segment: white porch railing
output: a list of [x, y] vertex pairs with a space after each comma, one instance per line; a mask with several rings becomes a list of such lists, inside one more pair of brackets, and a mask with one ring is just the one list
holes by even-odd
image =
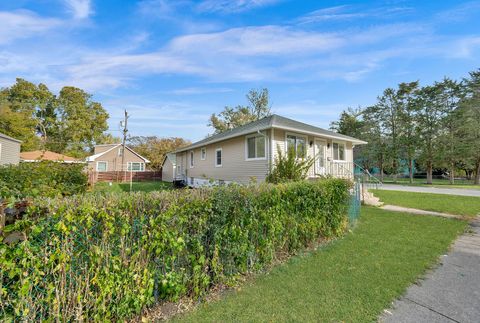
[[334, 177], [354, 179], [354, 164], [353, 162], [325, 160], [322, 164], [317, 161], [312, 166], [309, 171], [309, 177], [333, 176]]

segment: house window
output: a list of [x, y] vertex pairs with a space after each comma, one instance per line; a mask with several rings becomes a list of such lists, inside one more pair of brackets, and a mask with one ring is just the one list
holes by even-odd
[[128, 171], [144, 171], [145, 169], [145, 164], [141, 162], [128, 162]]
[[345, 145], [341, 143], [334, 143], [332, 144], [333, 154], [333, 159], [336, 160], [345, 160]]
[[118, 150], [118, 156], [123, 156], [124, 149], [122, 148], [124, 147], [120, 147]]
[[220, 148], [215, 150], [215, 166], [217, 167], [221, 167], [222, 165], [222, 149]]
[[206, 160], [206, 148], [201, 148], [201, 160]]
[[98, 161], [96, 165], [96, 171], [100, 172], [104, 172], [107, 171], [107, 162], [105, 161]]
[[266, 139], [264, 136], [260, 135], [256, 135], [252, 136], [248, 136], [246, 140], [247, 140], [247, 159], [265, 159], [266, 153]]
[[305, 158], [307, 154], [306, 139], [306, 137], [299, 136], [293, 135], [287, 135], [286, 141], [287, 143], [287, 151], [293, 150], [294, 151], [297, 158]]
[[193, 168], [194, 166], [194, 151], [190, 151], [190, 168]]

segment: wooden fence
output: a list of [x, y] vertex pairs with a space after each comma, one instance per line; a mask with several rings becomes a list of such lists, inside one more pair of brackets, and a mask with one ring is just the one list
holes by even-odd
[[90, 186], [98, 182], [128, 182], [132, 181], [136, 182], [141, 181], [161, 181], [162, 177], [162, 171], [145, 171], [141, 172], [139, 171], [135, 172], [125, 171], [114, 171], [102, 172], [90, 171], [88, 174], [88, 179]]

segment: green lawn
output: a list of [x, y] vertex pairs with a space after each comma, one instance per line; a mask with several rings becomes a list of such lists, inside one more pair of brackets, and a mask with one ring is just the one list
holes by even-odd
[[[132, 191], [141, 191], [148, 192], [162, 190], [171, 189], [172, 185], [171, 183], [159, 181], [153, 182], [132, 182]], [[106, 182], [100, 182], [94, 185], [93, 192], [130, 192], [130, 183], [114, 183], [110, 184]]]
[[426, 210], [453, 214], [457, 215], [474, 216], [480, 213], [480, 198], [478, 197], [461, 196], [441, 194], [423, 193], [382, 190], [369, 190], [376, 196], [380, 198], [383, 203], [387, 204]]
[[242, 322], [307, 321], [350, 322], [369, 322], [376, 321], [378, 315], [386, 308], [390, 307], [391, 302], [430, 267], [437, 262], [439, 256], [444, 253], [455, 238], [465, 230], [466, 223], [461, 221], [434, 217], [417, 216], [386, 211], [374, 208], [363, 208], [361, 218], [353, 232], [348, 234], [344, 238], [330, 243], [307, 255], [294, 257], [286, 264], [275, 267], [270, 273], [261, 275], [235, 292], [230, 292], [219, 301], [201, 304], [197, 310], [177, 317], [176, 321], [197, 322], [209, 322], [238, 321]]

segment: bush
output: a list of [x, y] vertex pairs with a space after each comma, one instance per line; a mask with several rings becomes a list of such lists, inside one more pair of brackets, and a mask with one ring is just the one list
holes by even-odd
[[184, 295], [196, 296], [204, 294], [214, 284], [230, 282], [242, 274], [263, 269], [273, 261], [279, 253], [290, 254], [321, 237], [334, 237], [342, 234], [346, 226], [349, 182], [339, 179], [328, 179], [316, 182], [303, 182], [275, 185], [266, 184], [255, 187], [231, 186], [206, 189], [107, 195], [97, 194], [79, 195], [62, 199], [42, 199], [29, 213], [29, 218], [18, 222], [9, 230], [22, 229], [27, 233], [27, 241], [11, 246], [0, 243], [0, 304], [0, 313], [6, 319], [34, 321], [45, 319], [58, 321], [85, 320], [115, 320], [139, 313], [143, 308], [161, 300], [175, 300]]
[[266, 180], [271, 183], [281, 183], [304, 180], [307, 176], [309, 170], [312, 166], [314, 162], [314, 158], [297, 158], [296, 153], [294, 149], [289, 149], [287, 153], [283, 154], [280, 146], [277, 147], [278, 155], [275, 161], [275, 165], [267, 177]]
[[84, 164], [65, 164], [46, 161], [32, 163], [21, 163], [17, 165], [0, 166], [0, 197], [7, 198], [13, 197], [16, 198], [35, 197], [39, 196], [46, 197], [65, 196], [80, 193], [85, 191], [87, 187], [87, 175], [83, 172]]

